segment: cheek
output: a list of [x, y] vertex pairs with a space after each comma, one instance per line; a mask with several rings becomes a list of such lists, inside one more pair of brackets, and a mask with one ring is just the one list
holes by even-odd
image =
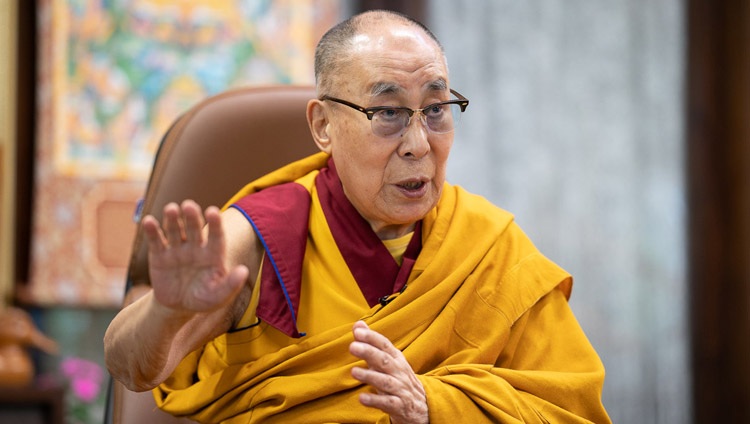
[[447, 164], [452, 145], [452, 139], [443, 143], [434, 145], [433, 149], [435, 156], [436, 177], [444, 180], [445, 179]]
[[347, 197], [359, 207], [366, 203], [371, 201], [376, 196], [382, 177], [382, 168], [378, 168], [370, 156], [365, 152], [356, 150], [356, 145], [352, 149], [341, 149], [334, 152], [334, 160]]
[[451, 135], [450, 139], [441, 144], [437, 148], [437, 153], [440, 161], [444, 168], [446, 163], [453, 145], [453, 138]]
[[333, 156], [341, 175], [345, 175], [350, 181], [361, 187], [370, 187], [369, 194], [373, 194], [372, 188], [381, 184], [387, 171], [388, 165], [394, 151], [393, 147], [380, 140], [375, 140], [361, 134], [336, 145], [332, 152]]

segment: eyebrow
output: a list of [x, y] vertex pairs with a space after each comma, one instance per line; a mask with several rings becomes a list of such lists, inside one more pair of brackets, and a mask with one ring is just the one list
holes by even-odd
[[404, 90], [396, 84], [387, 82], [379, 82], [374, 84], [371, 88], [370, 93], [372, 97], [375, 97], [384, 95], [395, 94]]
[[[370, 90], [370, 95], [374, 97], [386, 95], [396, 94], [405, 91], [402, 87], [394, 83], [388, 82], [378, 82], [373, 85]], [[427, 88], [431, 91], [444, 91], [448, 89], [446, 79], [440, 78], [439, 79], [432, 81], [427, 84]]]
[[428, 88], [432, 91], [444, 91], [448, 89], [448, 86], [446, 80], [442, 78], [439, 79], [432, 82], [428, 84]]

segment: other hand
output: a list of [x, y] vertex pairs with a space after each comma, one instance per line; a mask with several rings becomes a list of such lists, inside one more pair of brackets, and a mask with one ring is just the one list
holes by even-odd
[[352, 371], [352, 376], [359, 381], [374, 388], [376, 393], [364, 393], [360, 395], [360, 402], [366, 406], [377, 408], [390, 415], [391, 422], [395, 424], [416, 423], [429, 423], [429, 417], [424, 388], [401, 351], [396, 348], [388, 338], [372, 330], [363, 321], [359, 321], [353, 325], [353, 332], [355, 341], [350, 344], [350, 352], [355, 356], [366, 361], [368, 368], [354, 367]]

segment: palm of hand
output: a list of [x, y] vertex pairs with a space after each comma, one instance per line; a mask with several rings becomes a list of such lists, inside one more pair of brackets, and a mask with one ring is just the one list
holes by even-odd
[[[228, 303], [241, 283], [236, 276], [229, 272], [225, 263], [225, 241], [219, 213], [216, 208], [207, 208], [205, 216], [205, 222], [198, 205], [191, 201], [186, 201], [180, 206], [173, 203], [165, 206], [162, 225], [152, 216], [144, 217], [143, 228], [149, 244], [149, 271], [155, 299], [162, 305], [171, 309], [194, 313], [209, 312], [217, 309]], [[208, 230], [204, 238], [203, 227], [207, 220]]]
[[186, 243], [180, 246], [169, 248], [159, 252], [153, 252], [149, 255], [150, 275], [156, 300], [165, 306], [175, 309], [180, 309], [196, 312], [208, 312], [226, 303], [225, 293], [221, 288], [227, 276], [221, 252], [215, 252], [203, 246], [199, 246], [194, 243]]

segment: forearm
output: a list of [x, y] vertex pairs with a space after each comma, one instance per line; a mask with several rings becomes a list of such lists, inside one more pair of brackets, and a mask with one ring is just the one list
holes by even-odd
[[222, 328], [222, 312], [207, 314], [184, 313], [166, 308], [156, 302], [151, 292], [125, 308], [114, 318], [105, 334], [104, 341], [105, 362], [112, 376], [133, 391], [149, 390], [159, 384], [167, 378], [185, 355], [213, 336], [217, 328]]
[[113, 377], [132, 390], [141, 391], [151, 389], [164, 381], [174, 370], [186, 355], [228, 330], [243, 313], [252, 288], [247, 282], [250, 268], [257, 272], [263, 248], [256, 238], [246, 236], [249, 229], [252, 236], [252, 228], [243, 215], [236, 211], [227, 213], [225, 219], [214, 206], [207, 208], [204, 219], [199, 206], [189, 199], [179, 205], [171, 203], [164, 207], [163, 224], [150, 215], [143, 218], [142, 227], [148, 242], [150, 287], [144, 285], [132, 287], [127, 298], [145, 293], [141, 298], [124, 308], [111, 322], [104, 339], [105, 361]]

